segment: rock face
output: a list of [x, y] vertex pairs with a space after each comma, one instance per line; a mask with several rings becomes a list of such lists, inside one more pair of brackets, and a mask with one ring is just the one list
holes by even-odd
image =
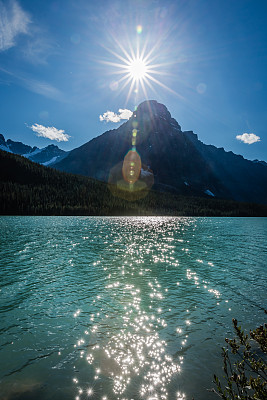
[[45, 165], [52, 165], [53, 163], [62, 159], [67, 155], [67, 152], [66, 152], [62, 150], [57, 146], [52, 144], [40, 150], [41, 149], [34, 148], [27, 158], [28, 158], [32, 161]]
[[11, 152], [15, 154], [23, 155], [25, 154], [29, 154], [36, 149], [38, 148], [36, 147], [32, 148], [31, 146], [23, 144], [22, 142], [16, 142], [9, 139], [6, 142], [6, 144], [10, 151]]
[[[154, 101], [145, 101], [139, 105], [131, 118], [117, 129], [108, 131], [78, 148], [74, 149], [61, 161], [52, 166], [58, 169], [64, 171], [92, 177], [100, 180], [107, 181], [113, 168], [123, 162], [125, 155], [134, 147], [140, 156], [142, 164], [141, 172], [148, 171], [154, 175], [154, 190], [172, 191], [176, 193], [226, 198], [242, 201], [249, 201], [261, 203], [267, 203], [267, 167], [262, 163], [249, 161], [240, 156], [211, 145], [204, 145], [192, 131], [182, 131], [180, 125], [173, 119], [165, 106]], [[133, 129], [137, 129], [134, 143], [133, 141]]]
[[8, 152], [12, 152], [11, 151], [8, 146], [3, 135], [1, 133], [0, 135], [0, 149]]
[[53, 144], [46, 147], [42, 149], [37, 148], [36, 146], [32, 147], [28, 145], [26, 145], [21, 142], [16, 142], [9, 139], [6, 141], [3, 135], [0, 133], [0, 149], [11, 153], [21, 155], [35, 162], [45, 165], [49, 165], [51, 166], [54, 162], [59, 161], [65, 157], [69, 153], [62, 150]]

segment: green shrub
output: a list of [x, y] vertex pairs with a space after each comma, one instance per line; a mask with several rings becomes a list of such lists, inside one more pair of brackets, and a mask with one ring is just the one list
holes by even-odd
[[225, 339], [227, 347], [222, 349], [224, 377], [224, 383], [222, 383], [218, 377], [214, 374], [214, 382], [217, 388], [211, 390], [224, 400], [248, 400], [252, 399], [257, 400], [267, 400], [266, 378], [267, 364], [266, 365], [267, 342], [267, 324], [262, 325], [249, 333], [249, 335], [244, 332], [238, 324], [236, 319], [232, 319], [236, 336], [234, 339]]

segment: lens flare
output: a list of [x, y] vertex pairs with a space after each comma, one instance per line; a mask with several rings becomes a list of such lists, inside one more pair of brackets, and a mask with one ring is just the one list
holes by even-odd
[[141, 25], [138, 25], [136, 28], [137, 33], [140, 34], [141, 34], [143, 29]]
[[136, 151], [130, 150], [126, 155], [123, 162], [122, 172], [125, 181], [130, 183], [131, 184], [135, 183], [138, 179], [140, 174], [141, 168], [141, 159], [139, 155]]

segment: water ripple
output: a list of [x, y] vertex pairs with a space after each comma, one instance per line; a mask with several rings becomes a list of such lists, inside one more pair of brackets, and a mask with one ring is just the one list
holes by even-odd
[[0, 217], [0, 228], [2, 233], [0, 247], [0, 311], [1, 315], [0, 338], [0, 389], [4, 399], [21, 400], [27, 398], [52, 399], [114, 399], [177, 400], [194, 397], [205, 400], [211, 398], [205, 389], [210, 388], [213, 374], [221, 371], [220, 348], [231, 331], [231, 319], [236, 316], [245, 328], [252, 328], [263, 321], [264, 299], [266, 295], [266, 267], [267, 255], [265, 245], [267, 224], [264, 218], [239, 218], [99, 217]]

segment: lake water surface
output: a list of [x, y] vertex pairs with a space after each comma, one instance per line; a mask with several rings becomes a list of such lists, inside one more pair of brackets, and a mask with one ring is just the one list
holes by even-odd
[[206, 390], [212, 387], [213, 373], [223, 376], [220, 349], [224, 344], [224, 338], [232, 335], [232, 318], [237, 318], [245, 329], [254, 328], [264, 321], [267, 280], [266, 266], [267, 256], [266, 248], [267, 218], [187, 218], [155, 217], [0, 217], [0, 399], [17, 400], [46, 399], [147, 400], [175, 400], [188, 399], [203, 400], [217, 398]]

